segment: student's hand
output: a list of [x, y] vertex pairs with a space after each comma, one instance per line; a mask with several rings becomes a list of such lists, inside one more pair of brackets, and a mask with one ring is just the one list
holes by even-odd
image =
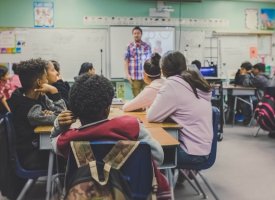
[[72, 112], [69, 110], [65, 110], [67, 111], [62, 111], [58, 116], [58, 122], [60, 126], [69, 126], [76, 121], [75, 117], [74, 117]]
[[244, 75], [247, 74], [247, 70], [243, 68], [241, 68], [240, 71], [240, 75]]
[[54, 114], [54, 112], [50, 110], [44, 110], [42, 111], [45, 116], [49, 116]]
[[46, 93], [54, 94], [58, 93], [58, 91], [54, 86], [44, 83], [46, 84], [43, 84], [41, 88], [38, 88], [33, 91], [37, 92]]

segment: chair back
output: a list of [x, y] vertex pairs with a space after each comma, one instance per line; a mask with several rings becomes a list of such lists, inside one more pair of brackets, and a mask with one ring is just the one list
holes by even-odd
[[213, 106], [212, 109], [212, 116], [213, 132], [213, 136], [211, 150], [208, 158], [206, 162], [199, 164], [194, 164], [186, 165], [183, 167], [181, 167], [185, 169], [196, 170], [202, 170], [210, 168], [215, 162], [216, 158], [217, 148], [218, 137], [220, 118], [220, 112], [218, 108]]
[[[152, 169], [151, 150], [149, 145], [144, 143], [140, 143], [139, 145], [131, 155], [126, 161], [120, 169], [124, 179], [128, 182], [131, 190], [131, 194], [134, 200], [142, 199], [146, 199], [152, 190], [152, 175], [153, 177]], [[114, 141], [99, 141], [95, 142], [90, 142], [92, 150], [98, 162], [103, 162], [102, 158], [103, 159], [108, 152], [109, 152], [116, 142]], [[77, 165], [74, 157], [72, 152], [70, 152], [67, 164], [65, 187], [67, 192], [72, 183], [75, 179], [74, 175], [77, 169]]]
[[42, 176], [46, 176], [47, 174], [47, 170], [30, 170], [24, 169], [20, 163], [16, 150], [16, 135], [15, 130], [13, 124], [12, 113], [6, 113], [4, 118], [5, 118], [6, 129], [8, 138], [8, 143], [10, 156], [12, 167], [16, 168], [15, 169], [16, 174], [21, 178], [28, 179], [35, 179]]

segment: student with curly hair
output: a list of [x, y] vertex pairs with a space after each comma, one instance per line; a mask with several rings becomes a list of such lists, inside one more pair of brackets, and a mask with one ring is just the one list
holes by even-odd
[[[66, 157], [68, 154], [70, 147], [70, 141], [79, 140], [85, 141], [108, 140], [137, 140], [145, 142], [151, 147], [151, 153], [153, 158], [159, 166], [163, 162], [164, 156], [163, 150], [160, 144], [154, 139], [152, 137], [148, 131], [138, 119], [132, 116], [123, 116], [114, 118], [110, 120], [108, 118], [113, 97], [114, 97], [114, 91], [112, 83], [107, 79], [102, 76], [96, 75], [91, 76], [89, 75], [83, 75], [78, 78], [72, 87], [69, 96], [70, 105], [71, 111], [62, 112], [55, 121], [51, 136], [52, 140], [52, 144], [56, 152]], [[157, 168], [155, 168], [156, 178], [158, 182], [158, 192], [169, 194], [169, 188], [167, 181]], [[78, 128], [73, 128], [69, 129], [69, 127], [75, 120], [75, 118], [79, 118], [82, 126]]]
[[184, 166], [186, 164], [204, 163], [207, 159], [211, 149], [213, 135], [212, 120], [211, 93], [211, 88], [207, 81], [196, 72], [188, 70], [187, 69], [185, 58], [183, 54], [177, 51], [169, 51], [161, 58], [161, 66], [163, 74], [167, 79], [164, 85], [160, 90], [155, 100], [149, 109], [147, 115], [149, 122], [162, 122], [168, 118], [171, 119], [183, 127], [179, 131], [179, 137], [180, 145], [177, 150], [177, 157], [178, 167]]
[[152, 57], [144, 63], [144, 81], [147, 85], [135, 98], [128, 102], [122, 107], [123, 111], [132, 111], [140, 109], [145, 109], [149, 107], [152, 103], [156, 97], [157, 93], [165, 81], [165, 80], [161, 78], [161, 72], [160, 68], [159, 63], [161, 57], [158, 53], [154, 53], [150, 56]]
[[[61, 111], [66, 109], [65, 103], [62, 99], [56, 88], [48, 84], [46, 69], [48, 62], [41, 59], [32, 59], [30, 60], [20, 62], [17, 68], [22, 87], [16, 90], [12, 95], [8, 102], [8, 103], [13, 114], [14, 123], [16, 134], [16, 147], [19, 159], [24, 167], [28, 169], [47, 169], [48, 161], [48, 152], [39, 150], [38, 145], [39, 136], [34, 133], [34, 127], [41, 125], [52, 125], [56, 117]], [[49, 99], [45, 93], [51, 93], [53, 101]]]
[[[123, 116], [108, 120], [108, 116], [110, 111], [110, 107], [114, 96], [114, 91], [112, 83], [109, 80], [102, 76], [96, 75], [91, 76], [89, 75], [83, 75], [78, 78], [72, 87], [69, 96], [71, 112], [67, 111], [61, 113], [55, 122], [51, 137], [53, 138], [52, 142], [55, 150], [63, 155], [67, 155], [69, 148], [69, 142], [73, 140], [99, 140], [103, 139], [108, 140], [120, 139], [139, 140], [147, 142], [151, 147], [152, 154], [157, 163], [161, 164], [163, 160], [163, 150], [159, 143], [152, 138], [150, 134], [145, 128], [142, 123], [139, 122], [137, 118], [130, 116]], [[69, 126], [73, 123], [75, 118], [79, 118], [82, 127], [75, 129], [69, 129]]]

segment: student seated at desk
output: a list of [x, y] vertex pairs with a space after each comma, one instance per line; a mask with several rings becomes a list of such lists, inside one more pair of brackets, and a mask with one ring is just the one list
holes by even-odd
[[0, 65], [0, 101], [1, 99], [0, 106], [0, 112], [1, 114], [5, 114], [6, 112], [10, 112], [10, 108], [7, 103], [7, 101], [11, 96], [12, 92], [16, 89], [20, 87], [20, 85], [13, 80], [10, 76], [8, 68], [5, 66]]
[[262, 98], [264, 89], [265, 87], [269, 86], [269, 78], [265, 73], [265, 64], [261, 63], [256, 63], [252, 68], [252, 74], [250, 74], [246, 72], [242, 72], [241, 75], [241, 81], [243, 86], [253, 87], [257, 88], [257, 93], [256, 93], [258, 100]]
[[[60, 93], [61, 97], [61, 98], [65, 101], [67, 108], [69, 103], [68, 100], [68, 96], [70, 88], [68, 82], [62, 80], [62, 79], [60, 75], [60, 69], [59, 64], [57, 61], [51, 60], [53, 61], [49, 61], [47, 67], [46, 67], [48, 83], [51, 85], [52, 85], [57, 88], [58, 92]], [[49, 93], [49, 97], [51, 100], [51, 96]]]
[[213, 135], [212, 118], [211, 95], [211, 87], [204, 78], [200, 77], [197, 72], [187, 70], [186, 62], [184, 55], [177, 51], [169, 51], [161, 58], [161, 66], [163, 74], [167, 79], [147, 113], [148, 121], [153, 122], [162, 122], [168, 118], [170, 118], [177, 123], [182, 126], [179, 137], [180, 145], [177, 150], [177, 158], [179, 167], [192, 163], [192, 164], [205, 162], [208, 158], [211, 148]]
[[[233, 84], [235, 85], [244, 86], [243, 83], [244, 76], [247, 76], [248, 79], [253, 78], [252, 71], [251, 73], [252, 68], [252, 64], [249, 62], [243, 62], [238, 70], [235, 75], [235, 78]], [[242, 121], [244, 125], [246, 125], [250, 122], [252, 114], [249, 104], [239, 101], [238, 100], [237, 109], [237, 114], [234, 116], [243, 116], [243, 120]], [[231, 123], [233, 119], [234, 105], [235, 97], [230, 95], [228, 95], [228, 102], [227, 100], [228, 108], [228, 113], [229, 111], [228, 119], [227, 123]], [[249, 97], [245, 96], [242, 96], [242, 99], [247, 100], [245, 101], [249, 102]], [[238, 119], [238, 117], [236, 117], [234, 118]], [[238, 120], [236, 121], [240, 121], [242, 120]]]
[[[8, 102], [12, 112], [14, 121], [13, 121], [16, 133], [16, 147], [18, 156], [22, 166], [27, 169], [47, 169], [48, 165], [48, 151], [43, 151], [39, 150], [38, 142], [40, 136], [34, 133], [34, 127], [41, 125], [51, 125], [59, 113], [66, 108], [65, 102], [61, 98], [56, 88], [48, 84], [46, 69], [47, 61], [40, 59], [32, 59], [27, 61], [22, 61], [18, 66], [18, 72], [22, 87], [16, 90], [12, 95]], [[53, 96], [53, 101], [50, 100], [45, 93], [49, 93]]]
[[[70, 95], [69, 93], [70, 108], [72, 112], [68, 111], [62, 112], [54, 124], [54, 128], [51, 135], [53, 148], [58, 153], [66, 157], [68, 154], [70, 147], [70, 141], [79, 140], [85, 141], [108, 140], [138, 140], [146, 142], [151, 148], [151, 153], [154, 160], [160, 165], [162, 164], [164, 157], [163, 149], [160, 144], [156, 141], [139, 121], [137, 118], [130, 116], [124, 116], [118, 117], [108, 120], [108, 116], [110, 111], [110, 107], [114, 96], [114, 91], [112, 83], [109, 80], [102, 76], [96, 75], [91, 76], [86, 74], [79, 77], [71, 88]], [[162, 180], [164, 184], [158, 186], [160, 190], [167, 190], [168, 186], [159, 172], [156, 172], [157, 180]], [[79, 118], [82, 125], [80, 128], [69, 129], [70, 125], [75, 122], [74, 118]]]
[[240, 69], [239, 68], [235, 75], [234, 84], [237, 85], [242, 85], [243, 83], [242, 76], [245, 74], [247, 74], [247, 76], [251, 76], [250, 72], [251, 74], [252, 64], [249, 62], [245, 62], [241, 64]]
[[161, 78], [161, 72], [160, 68], [159, 63], [161, 57], [158, 53], [154, 53], [150, 56], [152, 57], [144, 63], [144, 81], [147, 85], [134, 99], [128, 102], [122, 107], [123, 111], [132, 111], [140, 109], [145, 109], [149, 107], [152, 103], [156, 97], [157, 93], [162, 86], [165, 81], [165, 80]]
[[[81, 75], [76, 81], [72, 87], [69, 96], [70, 104], [70, 108], [72, 112], [68, 111], [62, 112], [56, 121], [55, 120], [54, 128], [51, 135], [54, 148], [56, 151], [66, 156], [69, 150], [69, 142], [75, 139], [79, 140], [80, 138], [84, 140], [116, 140], [120, 139], [139, 140], [147, 142], [151, 147], [153, 157], [160, 165], [163, 161], [163, 152], [162, 148], [158, 142], [152, 138], [150, 134], [140, 122], [135, 117], [127, 116], [118, 117], [108, 121], [108, 116], [110, 111], [110, 107], [114, 96], [114, 91], [112, 83], [109, 80], [102, 76], [96, 75]], [[79, 118], [82, 126], [78, 129], [69, 129], [69, 127], [74, 121], [74, 117]]]

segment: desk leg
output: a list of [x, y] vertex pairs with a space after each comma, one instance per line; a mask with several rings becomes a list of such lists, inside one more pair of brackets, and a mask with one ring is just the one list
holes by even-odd
[[234, 101], [233, 115], [232, 124], [232, 128], [234, 126], [235, 122], [235, 117], [237, 106], [237, 102], [239, 98], [240, 97], [235, 96]]
[[166, 168], [165, 171], [166, 175], [168, 179], [169, 184], [171, 193], [171, 199], [174, 200], [175, 199], [174, 196], [174, 185], [173, 180], [174, 182], [173, 177], [172, 169], [170, 168]]
[[51, 195], [51, 188], [52, 176], [54, 161], [54, 153], [51, 149], [49, 155], [48, 171], [47, 177], [46, 192], [46, 200], [49, 200]]

